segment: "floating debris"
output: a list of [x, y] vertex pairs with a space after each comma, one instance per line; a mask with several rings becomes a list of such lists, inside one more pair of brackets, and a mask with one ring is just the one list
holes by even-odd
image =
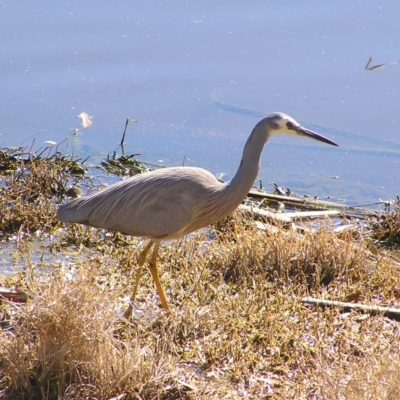
[[92, 125], [92, 121], [90, 120], [94, 117], [93, 116], [89, 116], [87, 113], [83, 112], [78, 115], [79, 120], [80, 118], [81, 120], [81, 124], [83, 128], [88, 128]]
[[386, 66], [395, 64], [400, 63], [400, 60], [398, 61], [381, 64], [373, 65], [375, 66], [370, 66], [371, 62], [372, 62], [372, 58], [370, 56], [369, 59], [365, 67], [365, 70], [372, 71], [379, 69], [380, 69]]
[[145, 163], [134, 158], [141, 153], [133, 154], [126, 156], [122, 155], [118, 157], [115, 151], [111, 157], [108, 153], [106, 161], [101, 161], [101, 166], [107, 173], [111, 173], [115, 175], [125, 177], [132, 176], [146, 172], [150, 171], [149, 170]]

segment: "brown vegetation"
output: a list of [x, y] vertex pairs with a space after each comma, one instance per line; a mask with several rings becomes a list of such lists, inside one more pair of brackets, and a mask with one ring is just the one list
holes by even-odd
[[394, 208], [394, 211], [382, 216], [381, 221], [375, 225], [374, 236], [378, 239], [380, 243], [393, 248], [400, 247], [400, 201], [398, 196], [397, 198], [397, 203]]
[[[211, 242], [206, 231], [163, 246], [160, 252], [160, 273], [172, 311], [169, 317], [161, 308], [150, 275], [146, 272], [137, 300], [135, 317], [130, 324], [117, 316], [125, 308], [133, 283], [140, 240], [116, 235], [106, 235], [101, 231], [80, 226], [61, 227], [54, 220], [55, 204], [64, 197], [64, 193], [46, 196], [46, 200], [20, 201], [27, 207], [40, 210], [34, 224], [27, 221], [29, 215], [36, 215], [33, 211], [25, 212], [25, 220], [1, 226], [19, 230], [22, 226], [49, 231], [58, 238], [49, 250], [58, 253], [66, 259], [49, 273], [40, 273], [41, 264], [29, 262], [29, 248], [33, 242], [29, 235], [25, 237], [27, 269], [17, 283], [31, 295], [28, 304], [3, 302], [0, 306], [0, 396], [11, 399], [238, 399], [242, 398], [287, 399], [396, 399], [400, 397], [398, 382], [400, 376], [399, 323], [379, 315], [374, 316], [332, 308], [307, 307], [300, 301], [305, 296], [396, 307], [400, 296], [400, 267], [394, 260], [381, 251], [377, 256], [371, 255], [361, 235], [343, 234], [339, 237], [327, 227], [301, 234], [283, 228], [265, 231], [256, 229], [252, 221], [239, 212], [219, 226]], [[8, 192], [2, 192], [2, 211], [17, 203], [3, 200]], [[77, 261], [71, 261], [70, 250], [83, 252]], [[68, 180], [62, 173], [58, 179], [66, 189]], [[36, 176], [44, 176], [50, 167], [46, 164]], [[26, 180], [20, 189], [27, 193], [29, 184]]]
[[55, 211], [54, 202], [64, 199], [71, 189], [67, 187], [68, 182], [73, 187], [82, 180], [85, 172], [81, 164], [71, 158], [64, 157], [50, 146], [35, 153], [23, 148], [0, 149], [0, 232], [4, 235], [11, 234], [22, 229], [28, 232], [33, 232], [40, 229], [50, 231], [55, 222]]

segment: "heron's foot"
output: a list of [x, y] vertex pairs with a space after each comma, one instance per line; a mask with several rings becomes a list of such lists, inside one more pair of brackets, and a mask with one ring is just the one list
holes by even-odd
[[[131, 303], [130, 303], [125, 312], [123, 313], [122, 318], [128, 322], [131, 322], [132, 320], [133, 314], [133, 307]], [[171, 316], [171, 312], [167, 304], [167, 308], [166, 309], [163, 303], [163, 308], [167, 316]], [[143, 317], [144, 311], [142, 310], [141, 309], [139, 314], [139, 311], [137, 316], [135, 311], [135, 316], [133, 319], [140, 318], [142, 315]]]
[[123, 316], [125, 319], [130, 320], [132, 315], [133, 307], [131, 302], [128, 307], [124, 313]]

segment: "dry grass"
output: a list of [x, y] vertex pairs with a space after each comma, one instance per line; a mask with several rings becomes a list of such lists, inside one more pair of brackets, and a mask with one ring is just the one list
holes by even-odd
[[12, 330], [4, 331], [1, 344], [3, 383], [8, 383], [13, 389], [9, 398], [33, 398], [48, 399], [69, 398], [110, 398], [114, 394], [131, 393], [130, 398], [168, 398], [168, 392], [184, 393], [186, 387], [181, 387], [178, 381], [179, 371], [171, 362], [171, 357], [164, 349], [164, 344], [156, 341], [151, 341], [139, 332], [130, 331], [132, 337], [128, 341], [119, 337], [115, 321], [116, 311], [106, 293], [92, 282], [93, 272], [85, 270], [82, 266], [74, 275], [72, 280], [59, 275], [49, 279], [49, 283], [28, 306], [13, 311], [18, 321], [13, 321]]
[[399, 386], [400, 374], [400, 360], [399, 353], [389, 346], [380, 353], [375, 350], [373, 354], [368, 354], [363, 357], [352, 357], [346, 362], [342, 361], [330, 364], [321, 360], [321, 376], [324, 378], [318, 394], [321, 399], [336, 399], [391, 400], [396, 400], [400, 398], [400, 390]]
[[[364, 304], [393, 303], [399, 296], [400, 271], [387, 260], [374, 261], [363, 247], [323, 230], [316, 234], [298, 235], [281, 230], [276, 235], [258, 231], [237, 215], [217, 241], [208, 242], [199, 236], [166, 246], [161, 251], [162, 277], [173, 312], [169, 318], [158, 306], [158, 300], [149, 275], [146, 276], [136, 304], [144, 310], [144, 316], [129, 324], [116, 320], [117, 310], [122, 310], [121, 297], [131, 286], [134, 276], [129, 272], [138, 253], [133, 239], [130, 246], [114, 246], [111, 241], [88, 260], [66, 271], [66, 267], [40, 281], [29, 281], [30, 290], [36, 294], [27, 306], [3, 305], [4, 318], [9, 320], [7, 329], [3, 330], [0, 347], [3, 391], [10, 398], [96, 398], [105, 399], [124, 394], [126, 399], [145, 399], [269, 398], [324, 399], [395, 398], [399, 373], [398, 324], [383, 317], [341, 313], [336, 309], [317, 309], [304, 307], [299, 300], [306, 295], [342, 300], [355, 291], [361, 291]], [[88, 236], [98, 234], [95, 230], [80, 227]]]
[[25, 148], [7, 149], [0, 149], [0, 231], [2, 235], [12, 234], [22, 228], [27, 232], [33, 232], [39, 229], [43, 231], [50, 231], [55, 224], [55, 210], [52, 204], [65, 198], [68, 191], [68, 184], [74, 185], [83, 178], [85, 172], [80, 164], [72, 159], [64, 157], [51, 147], [42, 149], [35, 153]]
[[[25, 197], [20, 206], [30, 208], [22, 219], [16, 198], [3, 202], [2, 211], [11, 208], [18, 222], [6, 225], [18, 231], [24, 223], [32, 229], [48, 230], [58, 237], [48, 250], [65, 256], [65, 263], [53, 266], [53, 272], [42, 273], [40, 263], [33, 265], [29, 258], [30, 237], [26, 236], [20, 251], [25, 253], [27, 270], [18, 284], [33, 294], [27, 305], [0, 303], [0, 397], [7, 399], [242, 399], [396, 399], [400, 397], [398, 382], [400, 377], [399, 324], [384, 317], [355, 313], [343, 313], [338, 309], [305, 307], [300, 300], [307, 296], [348, 301], [352, 299], [367, 304], [397, 306], [400, 296], [400, 268], [382, 253], [374, 258], [362, 241], [355, 242], [354, 235], [337, 236], [326, 229], [300, 235], [282, 228], [275, 233], [255, 229], [252, 223], [239, 214], [219, 225], [215, 240], [209, 242], [205, 232], [164, 246], [160, 252], [161, 277], [172, 311], [171, 317], [162, 312], [149, 272], [145, 270], [136, 304], [138, 317], [128, 324], [116, 315], [123, 310], [133, 282], [140, 241], [80, 226], [70, 226], [60, 232], [54, 220], [54, 195], [49, 194], [40, 201]], [[75, 252], [90, 248], [90, 255], [78, 257], [80, 261], [68, 262], [66, 246]], [[29, 184], [20, 183], [14, 187], [27, 194]], [[56, 180], [66, 187], [67, 181], [61, 172]], [[37, 170], [38, 178], [45, 176], [47, 165]]]
[[397, 204], [391, 213], [382, 216], [381, 222], [375, 225], [375, 230], [374, 234], [377, 239], [383, 244], [389, 247], [394, 247], [400, 248], [400, 204]]

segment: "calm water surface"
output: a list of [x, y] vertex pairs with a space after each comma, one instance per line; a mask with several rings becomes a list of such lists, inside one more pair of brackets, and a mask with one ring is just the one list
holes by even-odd
[[[364, 69], [370, 56], [371, 66], [400, 60], [400, 1], [337, 1], [329, 3], [317, 1], [174, 1], [162, 2], [102, 1], [34, 2], [21, 1], [0, 1], [1, 90], [0, 105], [0, 146], [29, 145], [35, 136], [37, 147], [49, 140], [59, 142], [68, 137], [69, 147], [62, 150], [92, 155], [94, 161], [118, 147], [127, 116], [139, 121], [129, 126], [126, 153], [140, 152], [142, 160], [158, 161], [166, 165], [180, 165], [185, 156], [187, 165], [203, 166], [216, 174], [223, 172], [229, 180], [236, 170], [246, 138], [259, 119], [273, 111], [283, 111], [338, 143], [340, 148], [285, 137], [273, 138], [264, 151], [260, 175], [264, 188], [272, 181], [303, 194], [344, 199], [350, 204], [363, 204], [391, 198], [400, 193], [400, 63], [369, 71]], [[77, 117], [83, 111], [93, 116], [91, 128], [83, 129]], [[80, 134], [74, 138], [71, 131], [77, 128]]]

